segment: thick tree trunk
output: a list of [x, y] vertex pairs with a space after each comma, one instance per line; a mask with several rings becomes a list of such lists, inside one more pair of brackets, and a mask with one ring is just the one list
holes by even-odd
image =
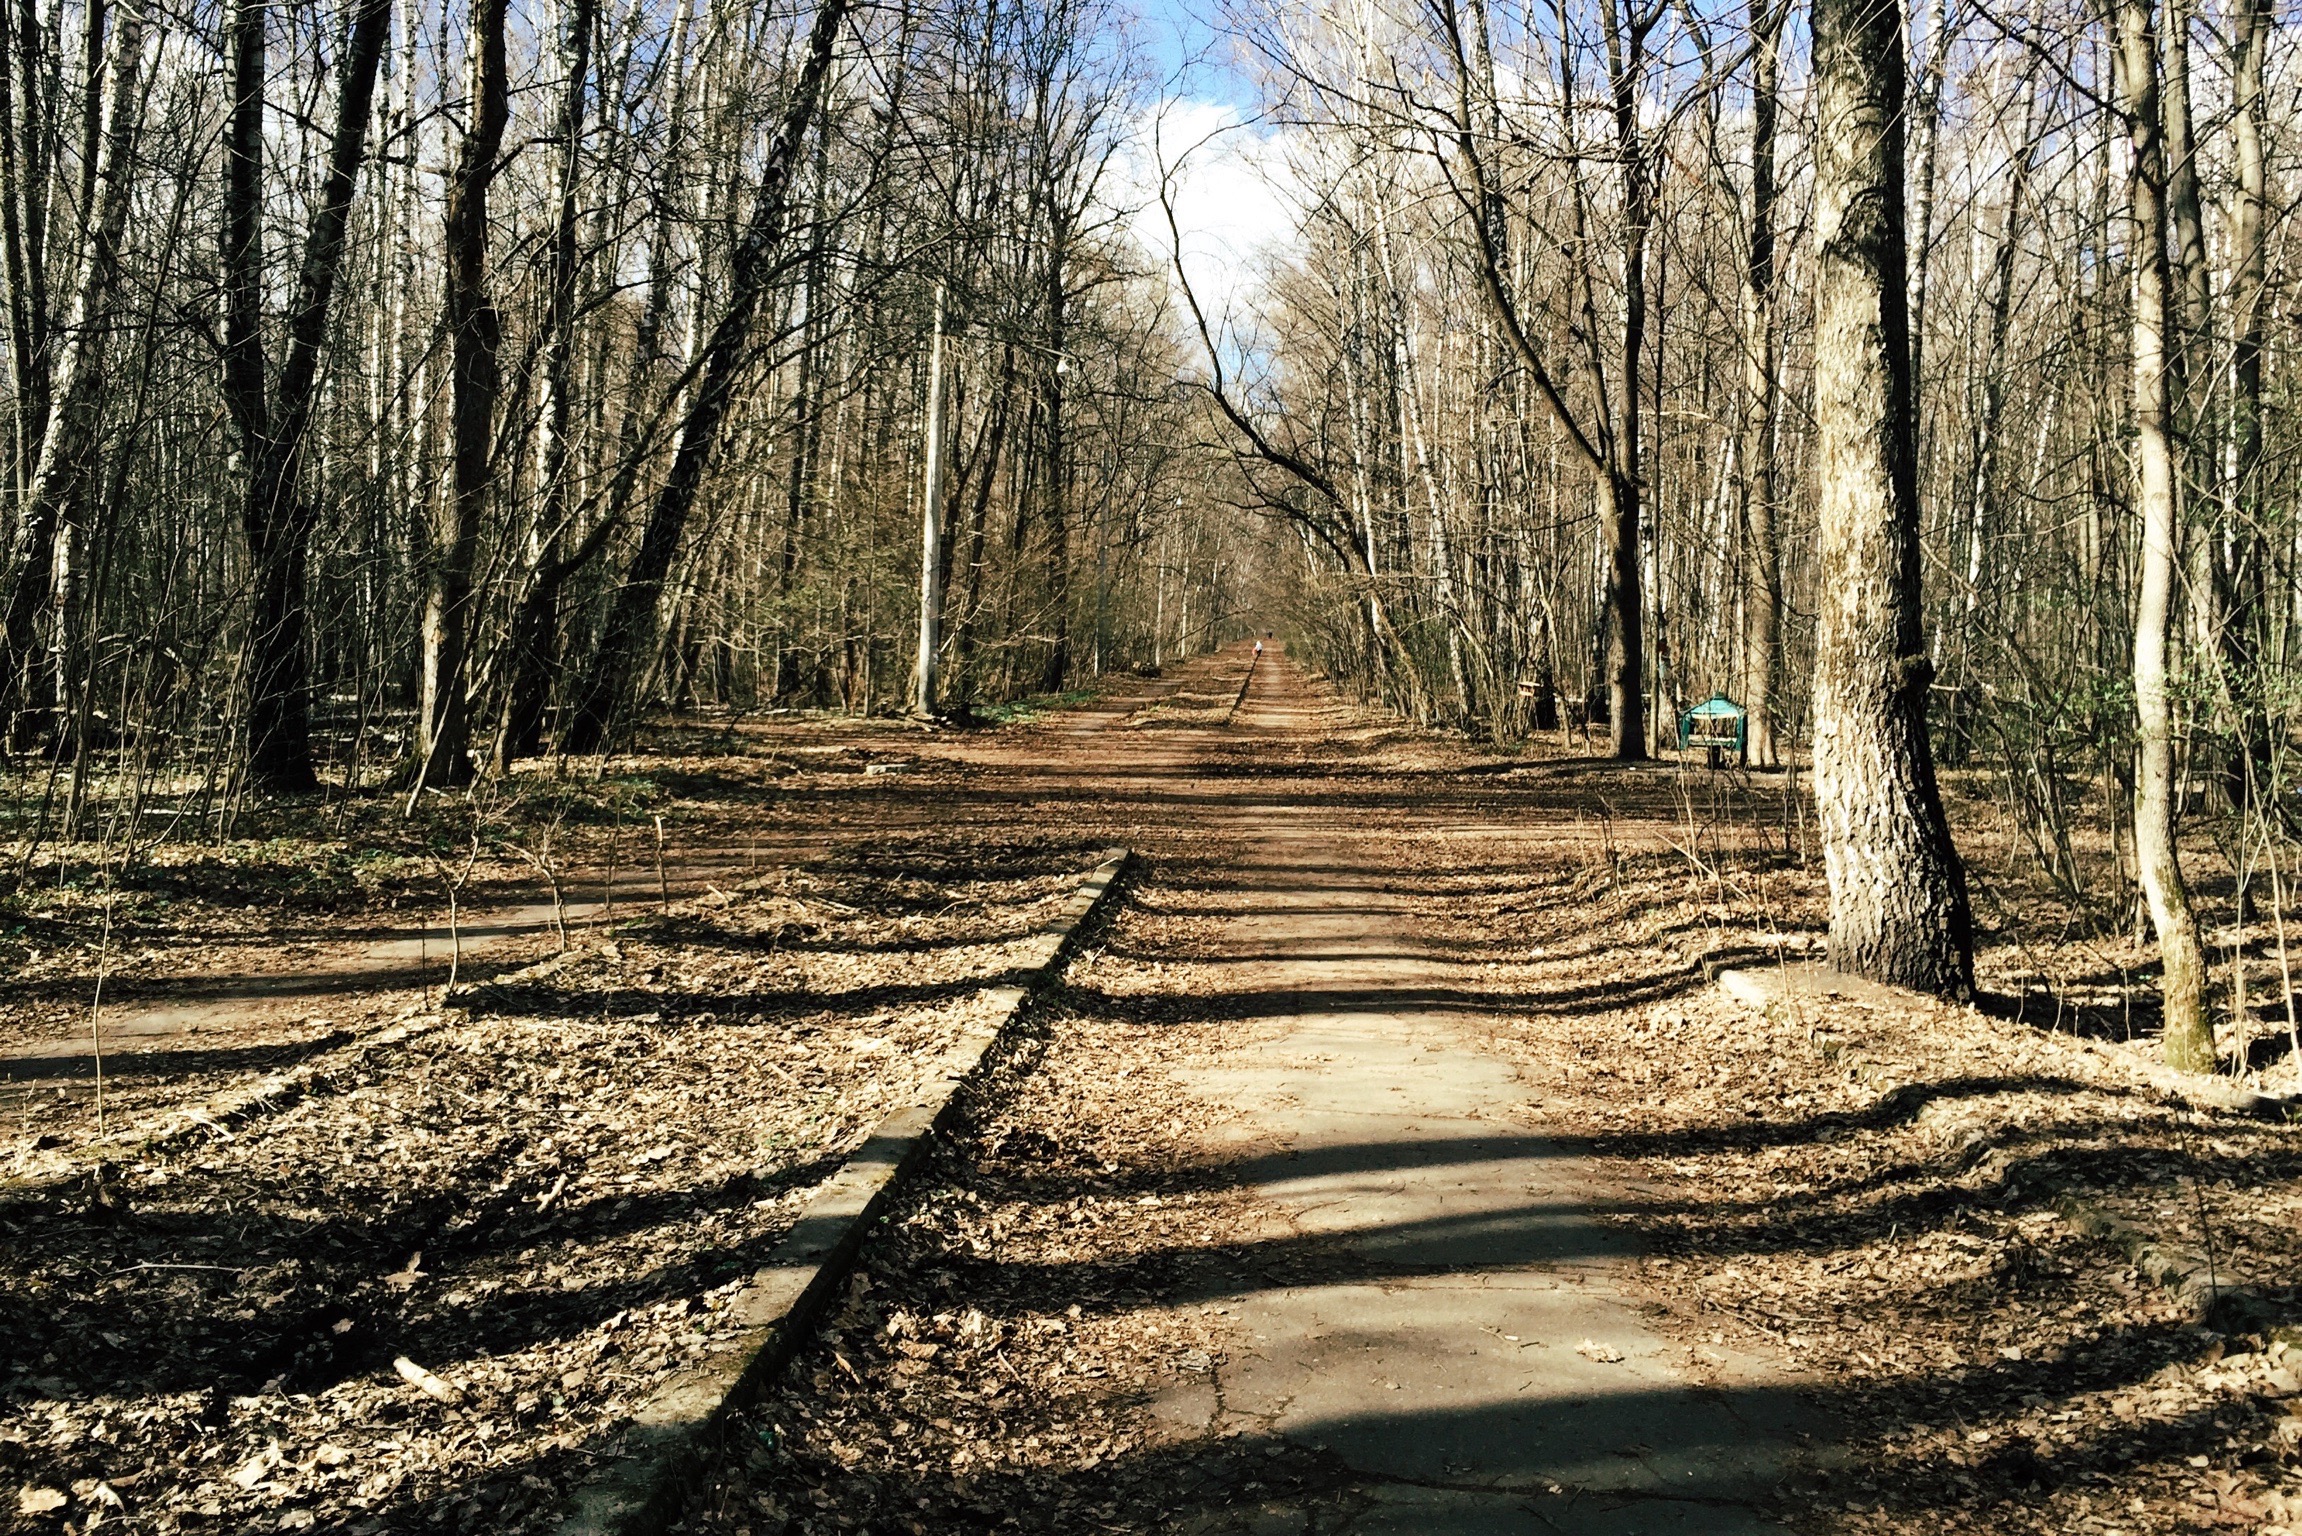
[[445, 220], [447, 256], [443, 327], [451, 345], [450, 482], [443, 524], [435, 531], [423, 620], [418, 785], [432, 787], [461, 786], [473, 778], [469, 692], [475, 569], [481, 524], [492, 486], [496, 409], [501, 389], [501, 318], [488, 287], [489, 189], [496, 173], [509, 112], [505, 34], [507, 0], [482, 0], [473, 12], [468, 75], [472, 118], [448, 186]]
[[784, 232], [794, 166], [812, 125], [839, 32], [853, 0], [820, 0], [799, 78], [763, 161], [762, 176], [747, 225], [730, 262], [730, 300], [705, 345], [688, 409], [682, 418], [671, 465], [653, 501], [637, 553], [614, 600], [588, 668], [563, 744], [574, 753], [598, 750], [626, 699], [633, 660], [652, 645], [661, 590], [734, 396], [759, 302], [774, 274], [772, 258]]
[[249, 774], [258, 787], [280, 793], [309, 789], [316, 782], [309, 739], [306, 572], [316, 510], [301, 493], [301, 470], [334, 291], [342, 265], [349, 217], [369, 130], [375, 81], [389, 34], [390, 0], [363, 0], [340, 71], [337, 110], [320, 196], [307, 233], [276, 412], [271, 405], [261, 326], [263, 275], [262, 219], [267, 4], [240, 0], [233, 22], [233, 106], [227, 137], [223, 265], [227, 298], [224, 392], [249, 469], [241, 512], [256, 581], [250, 617], [246, 726]]
[[2186, 1071], [2209, 1071], [2216, 1065], [2213, 1033], [2205, 999], [2206, 963], [2176, 846], [2173, 721], [2168, 680], [2178, 517], [2171, 421], [2173, 402], [2169, 366], [2170, 275], [2166, 202], [2167, 171], [2158, 86], [2158, 61], [2149, 0], [2121, 0], [2118, 9], [2118, 88], [2132, 141], [2133, 367], [2136, 497], [2141, 526], [2133, 657], [2139, 750], [2135, 795], [2135, 829], [2138, 872], [2160, 948], [2164, 1054], [2169, 1064]]
[[1755, 769], [1780, 766], [1777, 730], [1780, 707], [1782, 587], [1775, 458], [1777, 343], [1775, 312], [1775, 144], [1781, 40], [1788, 0], [1751, 0], [1751, 156], [1742, 316], [1744, 382], [1737, 465], [1747, 543], [1744, 615], [1746, 758]]
[[1841, 971], [1941, 995], [1966, 997], [1972, 990], [1971, 922], [1964, 876], [1941, 809], [1925, 727], [1924, 703], [1929, 671], [1921, 640], [1915, 452], [1902, 186], [1905, 71], [1894, 0], [1817, 0], [1812, 15], [1817, 124], [1814, 173], [1816, 209], [1815, 433], [1820, 541], [1818, 654], [1815, 684], [1815, 787], [1831, 896], [1830, 960]]

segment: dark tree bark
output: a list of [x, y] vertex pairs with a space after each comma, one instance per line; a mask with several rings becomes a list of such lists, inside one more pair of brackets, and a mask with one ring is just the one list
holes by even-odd
[[1919, 550], [1903, 188], [1905, 67], [1894, 0], [1816, 0], [1812, 14], [1816, 125], [1815, 451], [1821, 543], [1815, 703], [1815, 787], [1831, 896], [1829, 959], [1841, 971], [1940, 995], [1963, 997], [1972, 993], [1971, 921], [1964, 875], [1940, 805], [1923, 709], [1930, 672], [1921, 635]]
[[[560, 593], [582, 562], [561, 557], [569, 514], [572, 361], [579, 266], [579, 195], [593, 37], [597, 24], [599, 0], [573, 0], [563, 53], [568, 73], [560, 111], [561, 158], [542, 364], [544, 399], [540, 427], [542, 498], [531, 537], [529, 583], [516, 611], [510, 638], [510, 681], [494, 759], [498, 773], [541, 749], [544, 717], [556, 666]], [[605, 543], [603, 538], [585, 543], [586, 559]]]
[[1751, 164], [1743, 309], [1744, 387], [1737, 462], [1747, 540], [1744, 643], [1745, 659], [1746, 757], [1751, 767], [1779, 767], [1777, 732], [1782, 661], [1781, 620], [1783, 602], [1775, 452], [1778, 347], [1775, 311], [1775, 159], [1781, 36], [1788, 9], [1787, 0], [1752, 0], [1749, 10], [1751, 37]]
[[839, 32], [853, 0], [821, 0], [800, 75], [767, 153], [752, 210], [731, 262], [729, 302], [705, 345], [690, 404], [680, 425], [671, 466], [651, 506], [636, 554], [614, 599], [579, 693], [563, 744], [571, 752], [598, 751], [626, 700], [635, 659], [652, 647], [662, 589], [732, 401], [758, 307], [769, 280], [788, 214], [793, 169], [810, 130]]
[[1610, 754], [1620, 760], [1642, 760], [1649, 756], [1644, 683], [1644, 580], [1640, 546], [1644, 490], [1642, 457], [1648, 303], [1646, 261], [1653, 214], [1653, 175], [1639, 114], [1645, 85], [1645, 42], [1664, 12], [1659, 5], [1644, 13], [1618, 14], [1631, 0], [1602, 0], [1601, 14], [1608, 59], [1622, 190], [1621, 244], [1623, 307], [1609, 469], [1602, 482], [1603, 537], [1607, 554], [1611, 612], [1607, 654]]
[[508, 117], [508, 80], [505, 39], [507, 0], [481, 0], [473, 11], [470, 74], [471, 121], [448, 185], [445, 220], [447, 255], [443, 328], [451, 344], [450, 481], [443, 525], [435, 532], [424, 617], [419, 786], [460, 786], [472, 779], [469, 670], [476, 556], [482, 519], [492, 486], [496, 408], [501, 390], [501, 318], [488, 287], [488, 191], [496, 174]]
[[2264, 63], [2276, 18], [2268, 0], [2242, 0], [2234, 17], [2232, 55], [2234, 155], [2237, 187], [2230, 212], [2228, 301], [2231, 320], [2230, 472], [2227, 484], [2229, 534], [2234, 548], [2231, 576], [2234, 610], [2224, 636], [2227, 684], [2233, 696], [2240, 750], [2233, 757], [2228, 797], [2232, 804], [2251, 805], [2266, 785], [2272, 762], [2262, 666], [2262, 637], [2256, 626], [2266, 620], [2265, 542], [2262, 536], [2264, 431], [2264, 353], [2266, 342], [2266, 117]]
[[302, 467], [334, 292], [342, 266], [348, 225], [370, 126], [376, 77], [389, 36], [390, 0], [362, 0], [339, 72], [337, 109], [322, 185], [306, 236], [275, 411], [272, 405], [262, 331], [265, 84], [269, 6], [261, 0], [239, 0], [232, 27], [233, 103], [226, 138], [223, 264], [226, 298], [223, 392], [249, 469], [241, 515], [257, 582], [250, 620], [246, 716], [248, 771], [257, 786], [275, 792], [305, 791], [316, 783], [309, 736], [306, 573], [318, 509], [301, 492]]

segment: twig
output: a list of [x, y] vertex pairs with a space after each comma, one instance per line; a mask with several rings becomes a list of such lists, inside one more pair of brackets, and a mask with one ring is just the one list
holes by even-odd
[[665, 863], [665, 845], [662, 815], [655, 813], [652, 817], [654, 832], [656, 861], [659, 889], [659, 909], [668, 911], [669, 897]]
[[106, 1136], [106, 1101], [101, 1028], [102, 993], [108, 973], [110, 940], [112, 935], [117, 894], [116, 882], [107, 873], [107, 884], [104, 919], [91, 1007], [91, 1038], [95, 1079], [95, 1104], [98, 1139]]

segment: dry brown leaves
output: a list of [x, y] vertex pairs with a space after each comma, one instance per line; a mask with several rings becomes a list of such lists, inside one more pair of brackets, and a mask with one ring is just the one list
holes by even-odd
[[[1918, 1002], [1886, 1007], [1845, 994], [1754, 1013], [1707, 985], [1701, 961], [1801, 954], [1822, 907], [1814, 878], [1749, 860], [1742, 890], [1685, 852], [1621, 856], [1512, 905], [1519, 951], [1490, 967], [1496, 986], [1556, 998], [1582, 991], [1604, 1007], [1528, 1009], [1505, 1029], [1549, 1124], [1621, 1170], [1613, 1218], [1642, 1237], [1648, 1298], [1686, 1344], [1762, 1346], [1789, 1357], [1850, 1433], [1839, 1471], [1789, 1501], [1810, 1529], [2146, 1532], [2278, 1528], [2302, 1521], [2302, 1401], [2297, 1400], [2302, 1314], [2302, 1148], [2293, 1129], [2174, 1104], [2080, 1039], [1968, 1008]], [[2140, 1244], [2212, 1265], [2205, 1302], [2168, 1291]], [[1434, 925], [1482, 920], [1461, 910], [1434, 912]]]
[[802, 1198], [888, 1111], [915, 1098], [928, 1063], [991, 1004], [984, 994], [1014, 970], [1018, 945], [1077, 883], [1068, 848], [911, 847], [898, 841], [854, 850], [653, 913], [478, 987], [316, 1057], [293, 1100], [79, 1180], [28, 1180], [0, 1199], [0, 1484], [59, 1495], [26, 1521], [127, 1519], [137, 1529], [527, 1529], [549, 1517], [597, 1436], [719, 1333], [724, 1300], [788, 1227]]

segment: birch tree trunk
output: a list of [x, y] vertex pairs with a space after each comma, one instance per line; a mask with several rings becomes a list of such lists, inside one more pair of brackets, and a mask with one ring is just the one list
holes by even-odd
[[943, 512], [946, 437], [944, 369], [946, 289], [940, 282], [935, 289], [924, 407], [924, 444], [921, 493], [922, 525], [919, 610], [912, 701], [912, 713], [925, 717], [934, 715], [939, 699], [945, 559]]
[[2185, 1071], [2209, 1071], [2216, 1065], [2213, 1032], [2205, 1000], [2206, 964], [2176, 845], [2173, 730], [2169, 678], [2177, 520], [2169, 346], [2170, 286], [2166, 192], [2168, 174], [2160, 109], [2158, 60], [2149, 0], [2119, 0], [2116, 57], [2119, 97], [2131, 136], [2132, 366], [2137, 511], [2142, 519], [2132, 660], [2139, 746], [2135, 795], [2135, 831], [2138, 872], [2161, 952], [2162, 1048], [2169, 1065]]
[[1812, 14], [1815, 94], [1815, 432], [1821, 564], [1815, 690], [1815, 789], [1831, 897], [1829, 960], [1842, 971], [1939, 995], [1972, 995], [1972, 937], [1964, 874], [1942, 812], [1925, 728], [1924, 703], [1929, 671], [1921, 637], [1914, 423], [1904, 227], [1904, 58], [1894, 0], [1816, 0]]
[[[133, 187], [133, 161], [141, 122], [146, 3], [133, 0], [113, 30], [110, 98], [95, 179], [95, 196], [77, 264], [79, 285], [53, 397], [9, 552], [5, 608], [0, 613], [0, 684], [20, 711], [29, 699], [27, 674], [40, 665], [34, 654], [35, 625], [51, 587], [54, 543], [64, 510], [85, 488], [100, 443], [106, 348], [118, 276], [118, 256]], [[20, 719], [9, 731], [13, 739], [31, 722]]]

